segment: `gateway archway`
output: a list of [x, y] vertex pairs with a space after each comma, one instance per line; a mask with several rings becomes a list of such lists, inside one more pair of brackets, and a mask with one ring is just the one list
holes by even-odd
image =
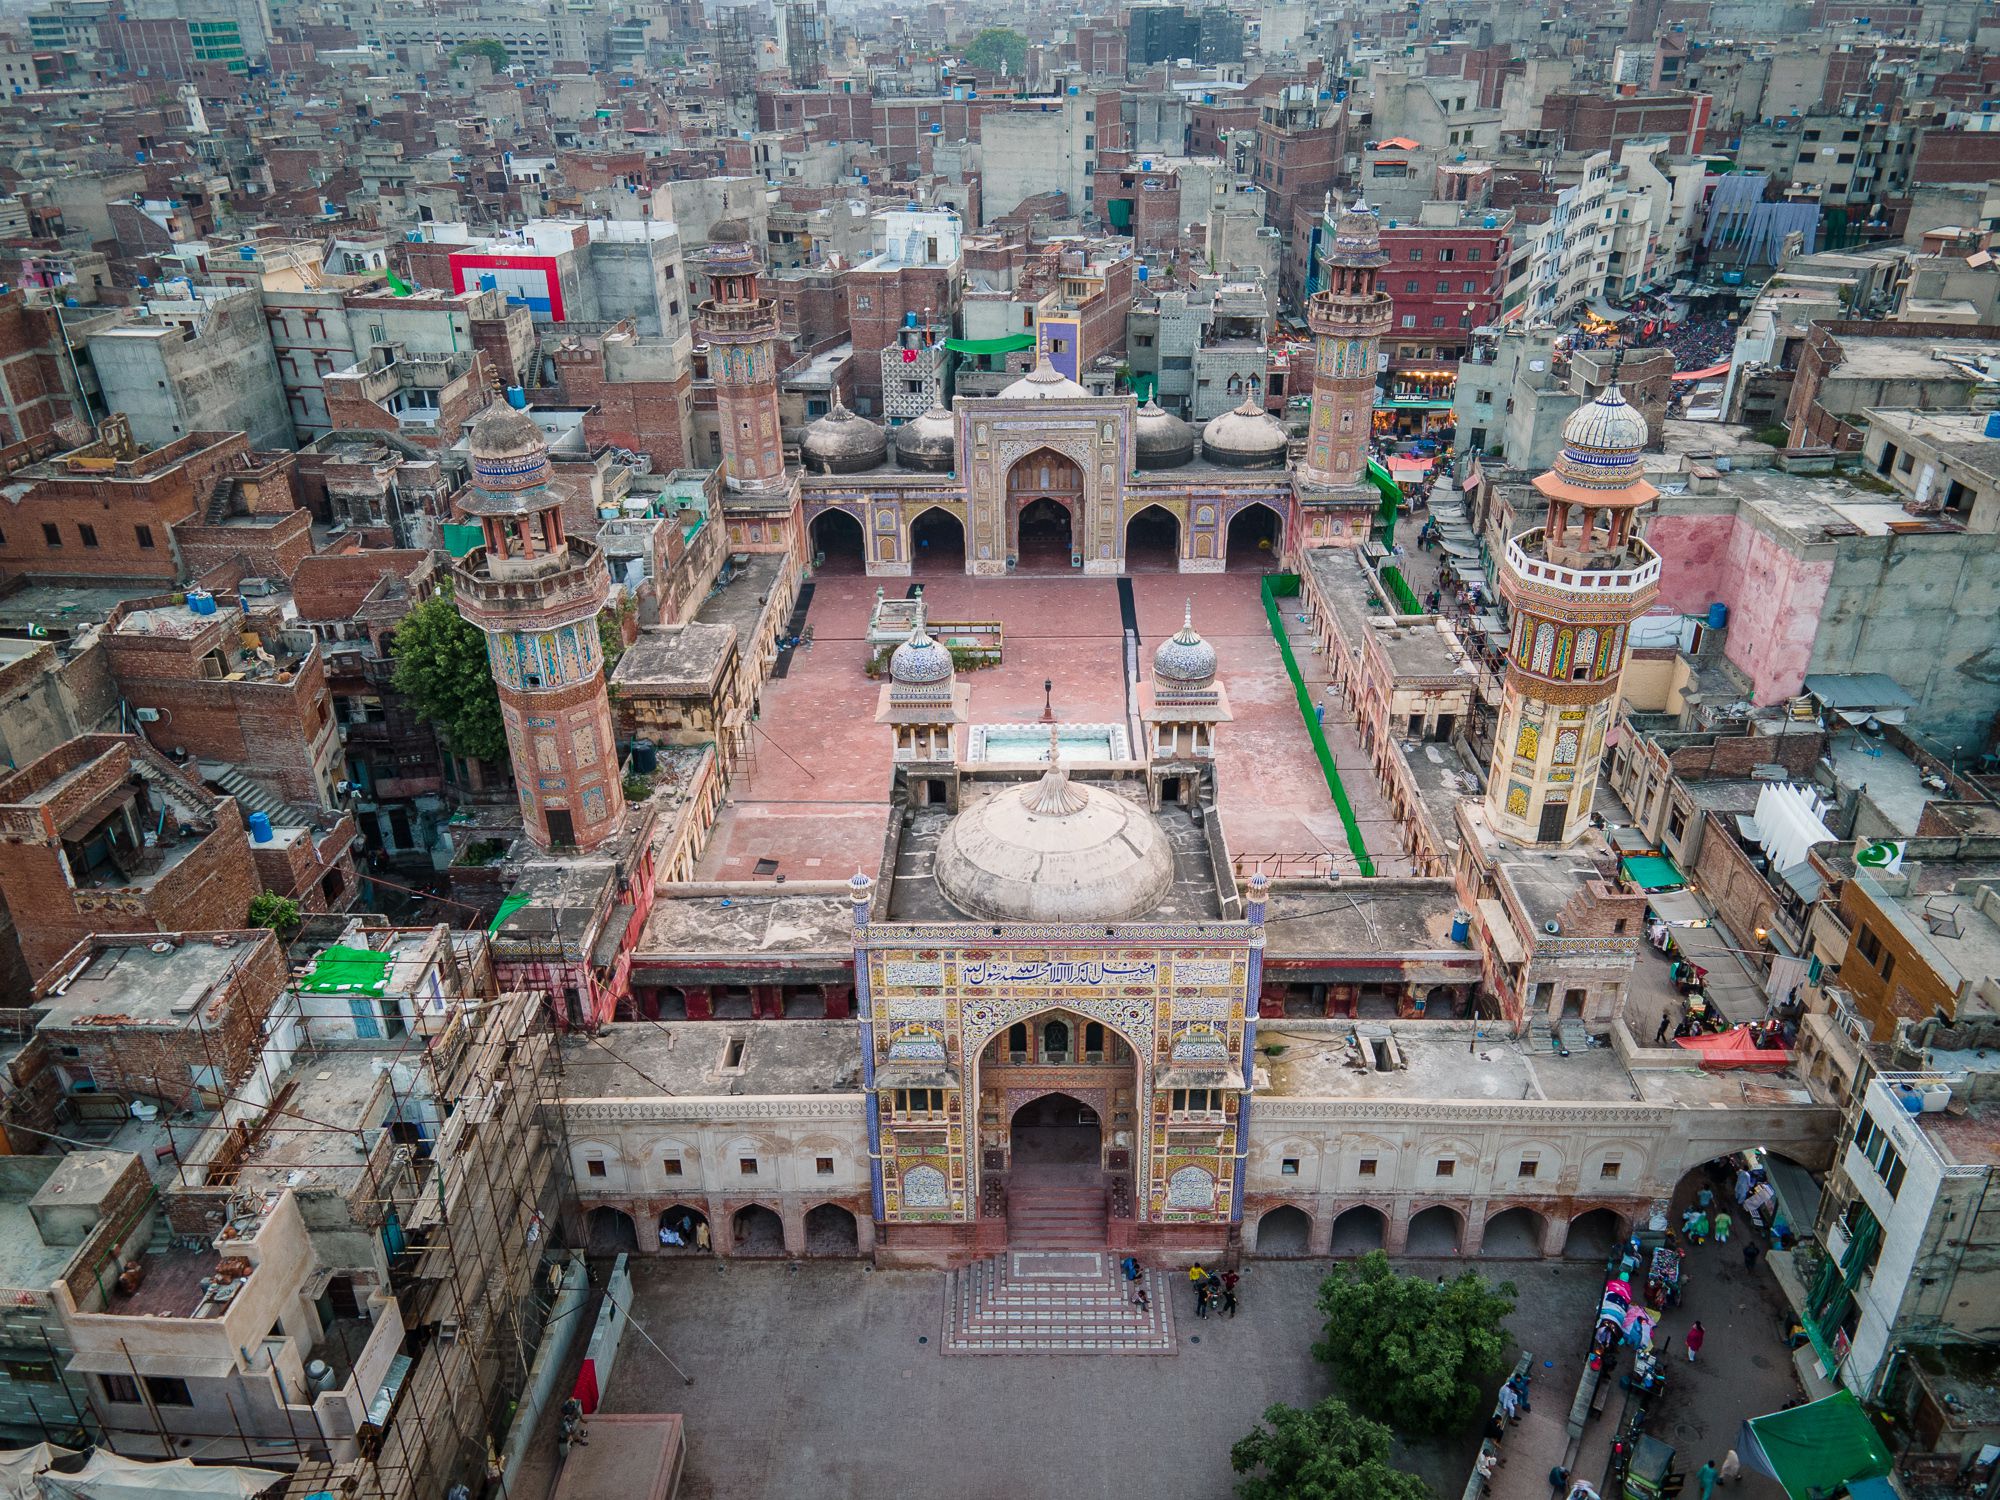
[[811, 527], [811, 540], [817, 570], [824, 574], [863, 574], [866, 569], [865, 538], [861, 522], [845, 511], [830, 508], [815, 518]]
[[1084, 474], [1076, 461], [1043, 447], [1022, 458], [1009, 470], [1006, 483], [1010, 550], [1019, 571], [1062, 571], [1071, 568], [1075, 552], [1075, 520], [1084, 500]]
[[964, 525], [955, 514], [940, 507], [931, 507], [913, 519], [909, 528], [909, 556], [913, 574], [922, 575], [964, 573], [966, 554]]
[[1181, 547], [1181, 530], [1179, 519], [1159, 505], [1148, 505], [1134, 514], [1127, 523], [1126, 542], [1126, 569], [1128, 573], [1174, 571], [1179, 567]]
[[1283, 521], [1276, 511], [1259, 501], [1246, 506], [1230, 519], [1226, 534], [1225, 555], [1227, 571], [1269, 572], [1277, 568], [1282, 552]]

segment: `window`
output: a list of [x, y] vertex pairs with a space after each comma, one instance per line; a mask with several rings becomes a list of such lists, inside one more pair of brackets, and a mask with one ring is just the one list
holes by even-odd
[[596, 1178], [604, 1178], [606, 1174], [606, 1163], [601, 1159], [592, 1158], [586, 1161], [586, 1172], [589, 1177]]
[[816, 1157], [816, 1175], [823, 1177], [831, 1177], [834, 1173], [834, 1158], [829, 1156]]
[[1409, 262], [1416, 263], [1422, 262], [1424, 258], [1422, 248], [1412, 248], [1408, 254]]
[[133, 1376], [121, 1374], [102, 1374], [98, 1378], [106, 1400], [113, 1403], [135, 1405], [140, 1403], [141, 1398], [137, 1382]]
[[1467, 279], [1461, 283], [1462, 294], [1477, 294], [1478, 286], [1476, 280]]
[[1438, 259], [1440, 262], [1447, 263], [1454, 261], [1456, 257], [1456, 252], [1454, 248], [1446, 247], [1439, 250]]
[[1670, 810], [1668, 821], [1668, 830], [1670, 837], [1678, 840], [1684, 835], [1686, 827], [1686, 814], [1684, 809], [1677, 806]]
[[1028, 1055], [1028, 1031], [1025, 1023], [1016, 1023], [1009, 1028], [1007, 1043], [1010, 1061], [1018, 1063], [1026, 1062]]
[[12, 1381], [36, 1384], [57, 1384], [57, 1374], [52, 1360], [8, 1359], [0, 1362], [0, 1368]]
[[1377, 1176], [1378, 1162], [1377, 1158], [1360, 1158], [1357, 1163], [1357, 1173], [1359, 1177], [1371, 1178]]
[[1864, 1113], [1856, 1132], [1854, 1144], [1870, 1161], [1893, 1200], [1898, 1193], [1907, 1172], [1887, 1132], [1877, 1126], [1872, 1116]]
[[1447, 1157], [1436, 1161], [1434, 1175], [1438, 1178], [1452, 1178], [1455, 1174], [1455, 1159]]
[[1225, 1092], [1218, 1089], [1176, 1089], [1170, 1091], [1170, 1109], [1173, 1114], [1221, 1113], [1225, 1107]]
[[900, 1116], [940, 1115], [944, 1113], [944, 1091], [940, 1088], [895, 1089], [892, 1096], [893, 1114]]
[[1886, 978], [1888, 973], [1883, 967], [1884, 950], [1879, 938], [1865, 922], [1858, 928], [1853, 944], [1866, 962]]
[[671, 1177], [678, 1177], [684, 1175], [683, 1158], [675, 1157], [663, 1158], [662, 1166], [664, 1175]]
[[1622, 1163], [1617, 1160], [1607, 1160], [1600, 1166], [1600, 1180], [1617, 1180], [1621, 1175]]
[[156, 547], [151, 527], [143, 524], [135, 526], [135, 535], [139, 548], [146, 550], [150, 550]]
[[46, 546], [59, 549], [63, 544], [59, 528], [55, 523], [45, 523], [41, 524]]
[[1300, 1158], [1282, 1158], [1281, 1163], [1281, 1175], [1289, 1175], [1294, 1176], [1299, 1175], [1300, 1165]]
[[1895, 958], [1893, 953], [1885, 952], [1880, 967], [1880, 975], [1885, 982], [1891, 979], [1895, 966]]
[[154, 1403], [159, 1406], [192, 1407], [194, 1403], [186, 1381], [180, 1377], [148, 1376], [145, 1380], [145, 1388]]
[[97, 535], [93, 526], [89, 524], [79, 523], [78, 528], [79, 536], [82, 544], [85, 548], [96, 549], [99, 545]]
[[1483, 247], [1475, 247], [1468, 248], [1467, 257], [1468, 261], [1476, 263], [1483, 261], [1484, 253]]
[[1538, 1159], [1532, 1158], [1523, 1158], [1519, 1162], [1517, 1170], [1517, 1177], [1523, 1179], [1535, 1179], [1538, 1174]]
[[739, 1173], [743, 1176], [758, 1176], [758, 1162], [756, 1158], [746, 1157], [739, 1160]]
[[1420, 284], [1415, 278], [1406, 280], [1406, 292], [1413, 294], [1419, 293], [1420, 289]]
[[1412, 329], [1416, 327], [1416, 314], [1403, 314], [1401, 321], [1401, 327], [1408, 329]]

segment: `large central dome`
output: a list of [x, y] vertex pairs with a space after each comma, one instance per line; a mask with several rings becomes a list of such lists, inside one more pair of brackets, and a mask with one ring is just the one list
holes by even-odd
[[971, 916], [991, 920], [1046, 922], [1102, 922], [1134, 919], [1154, 909], [1171, 889], [1174, 876], [1173, 856], [1165, 834], [1145, 808], [1108, 790], [1072, 782], [1058, 762], [1035, 784], [1008, 788], [988, 796], [952, 819], [939, 839], [934, 868], [939, 887], [952, 904]]

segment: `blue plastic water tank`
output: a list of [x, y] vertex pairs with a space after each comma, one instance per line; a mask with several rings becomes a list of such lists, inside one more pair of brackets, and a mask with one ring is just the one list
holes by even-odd
[[1143, 284], [1147, 282], [1149, 275], [1149, 268], [1142, 264], [1138, 269], [1137, 274], [1139, 282]]
[[510, 407], [519, 410], [526, 410], [529, 404], [523, 387], [511, 385], [507, 389], [506, 398]]
[[1707, 628], [1713, 630], [1721, 630], [1727, 627], [1729, 611], [1726, 603], [1718, 601], [1711, 604], [1708, 609], [1706, 619]]
[[253, 842], [264, 843], [272, 841], [273, 837], [272, 825], [268, 814], [262, 811], [252, 811], [248, 818], [248, 827]]
[[1450, 931], [1450, 938], [1454, 943], [1465, 944], [1469, 939], [1469, 914], [1461, 909], [1454, 911]]
[[1984, 428], [1984, 436], [1990, 439], [1995, 438], [2000, 438], [2000, 410], [1988, 414]]
[[1489, 214], [1483, 217], [1482, 227], [1488, 230], [1497, 229], [1497, 216]]
[[187, 606], [193, 614], [201, 616], [211, 616], [218, 611], [212, 594], [204, 590], [189, 590], [186, 596]]

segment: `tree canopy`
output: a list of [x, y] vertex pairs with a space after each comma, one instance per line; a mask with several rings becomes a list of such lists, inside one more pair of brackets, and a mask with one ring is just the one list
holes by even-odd
[[1234, 1444], [1230, 1459], [1235, 1473], [1251, 1476], [1238, 1482], [1239, 1500], [1435, 1500], [1428, 1486], [1417, 1476], [1394, 1469], [1388, 1461], [1391, 1443], [1390, 1428], [1356, 1413], [1337, 1397], [1328, 1397], [1309, 1409], [1275, 1405], [1265, 1410], [1261, 1426]]
[[995, 27], [982, 29], [965, 50], [962, 60], [970, 67], [1006, 76], [1019, 76], [1025, 72], [1027, 38], [1011, 28]]
[[1507, 1336], [1501, 1324], [1514, 1307], [1512, 1283], [1490, 1286], [1471, 1270], [1447, 1282], [1397, 1274], [1379, 1250], [1323, 1281], [1316, 1302], [1327, 1321], [1314, 1355], [1328, 1364], [1359, 1410], [1407, 1434], [1428, 1434], [1464, 1426], [1476, 1415], [1483, 1388], [1506, 1368]]
[[507, 741], [483, 634], [458, 614], [447, 587], [408, 612], [394, 634], [391, 650], [395, 665], [393, 683], [419, 717], [435, 727], [451, 750], [461, 755], [504, 764], [507, 758]]
[[499, 72], [507, 67], [511, 59], [511, 55], [506, 45], [497, 38], [488, 37], [476, 39], [462, 44], [453, 51], [451, 59], [455, 62], [471, 57], [483, 57], [488, 60], [494, 72]]

